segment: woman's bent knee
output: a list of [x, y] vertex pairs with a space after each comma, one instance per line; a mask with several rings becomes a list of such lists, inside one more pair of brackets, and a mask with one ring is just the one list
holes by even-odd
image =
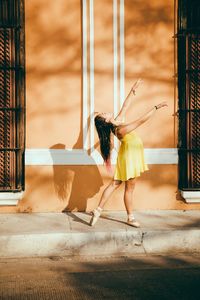
[[134, 179], [130, 179], [125, 182], [125, 190], [128, 191], [133, 191], [135, 187], [135, 179], [133, 178]]
[[112, 187], [116, 189], [117, 188], [121, 185], [122, 181], [118, 180], [113, 180], [111, 183]]

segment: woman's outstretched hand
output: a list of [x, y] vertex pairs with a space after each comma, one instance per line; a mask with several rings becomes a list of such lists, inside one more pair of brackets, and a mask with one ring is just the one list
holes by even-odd
[[143, 81], [142, 80], [140, 77], [133, 85], [131, 89], [131, 90], [135, 96], [135, 91]]
[[156, 109], [159, 109], [163, 107], [167, 107], [168, 105], [166, 101], [165, 101], [163, 102], [162, 102], [154, 107], [156, 107]]

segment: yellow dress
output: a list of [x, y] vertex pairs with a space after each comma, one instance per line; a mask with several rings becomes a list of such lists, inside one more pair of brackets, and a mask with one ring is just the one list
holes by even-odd
[[114, 177], [115, 180], [118, 180], [125, 181], [131, 178], [139, 177], [141, 173], [147, 170], [148, 170], [148, 166], [146, 164], [145, 165], [143, 144], [141, 139], [133, 130], [132, 132], [125, 135], [121, 141], [120, 149], [119, 150], [118, 154], [116, 167]]

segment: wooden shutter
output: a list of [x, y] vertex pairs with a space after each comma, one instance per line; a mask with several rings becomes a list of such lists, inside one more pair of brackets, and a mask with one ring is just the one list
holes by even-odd
[[0, 192], [13, 191], [20, 191], [24, 189], [24, 152], [25, 144], [24, 140], [25, 110], [25, 59], [24, 50], [25, 46], [24, 29], [24, 0], [0, 0]]

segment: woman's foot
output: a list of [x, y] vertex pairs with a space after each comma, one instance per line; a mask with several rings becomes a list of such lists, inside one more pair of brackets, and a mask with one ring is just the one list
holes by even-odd
[[137, 221], [135, 219], [133, 215], [128, 215], [128, 217], [127, 224], [134, 227], [139, 228], [140, 227], [140, 223]]
[[99, 207], [98, 208], [93, 210], [92, 215], [92, 217], [90, 221], [90, 225], [92, 226], [96, 225], [95, 224], [98, 220], [101, 214], [102, 209]]

